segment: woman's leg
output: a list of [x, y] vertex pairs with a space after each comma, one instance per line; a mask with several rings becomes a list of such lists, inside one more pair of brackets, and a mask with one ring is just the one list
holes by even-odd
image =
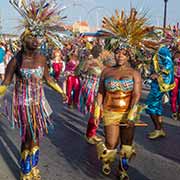
[[108, 125], [110, 126], [105, 126], [104, 131], [105, 129], [105, 143], [107, 148], [110, 149], [116, 149], [119, 143], [119, 136], [120, 130], [119, 125]]
[[163, 129], [163, 117], [158, 115], [150, 115], [155, 127], [155, 130], [153, 132], [149, 133], [148, 138], [151, 139], [155, 139], [161, 137], [165, 137], [166, 135], [166, 134]]
[[69, 105], [73, 104], [72, 103], [72, 96], [71, 96], [73, 85], [73, 76], [69, 75], [67, 79], [67, 89], [65, 90], [67, 90], [68, 104]]
[[40, 172], [37, 166], [38, 166], [39, 158], [40, 151], [39, 144], [39, 137], [38, 132], [36, 136], [36, 141], [32, 140], [31, 143], [31, 155], [32, 171], [32, 175], [34, 179], [32, 180], [39, 180], [41, 179]]
[[27, 130], [25, 140], [22, 142], [21, 147], [21, 155], [20, 162], [21, 174], [20, 179], [23, 180], [31, 180], [32, 178], [31, 169], [32, 171], [31, 160], [31, 151], [30, 153], [31, 146], [31, 142], [32, 140], [31, 135], [29, 130]]
[[133, 141], [134, 137], [135, 127], [131, 127], [127, 128], [125, 127], [121, 127], [120, 132], [121, 146], [120, 155], [119, 159], [120, 157], [119, 165], [120, 179], [121, 179], [125, 180], [129, 178], [127, 173], [128, 167], [129, 169], [129, 165], [128, 163], [133, 155], [135, 155], [135, 150], [133, 146]]
[[105, 144], [102, 142], [98, 143], [97, 146], [98, 157], [102, 162], [103, 164], [102, 169], [103, 173], [107, 175], [110, 174], [111, 170], [111, 165], [114, 161], [116, 157], [117, 151], [117, 146], [119, 143], [119, 126], [115, 125], [108, 125], [110, 126], [105, 126]]
[[75, 93], [74, 91], [74, 98], [73, 96], [74, 100], [73, 98], [74, 104], [76, 104], [77, 106], [79, 97], [80, 89], [80, 81], [78, 76], [75, 76], [74, 78], [73, 85]]

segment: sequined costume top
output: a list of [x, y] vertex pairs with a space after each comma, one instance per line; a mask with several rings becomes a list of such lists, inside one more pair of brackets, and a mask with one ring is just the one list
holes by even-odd
[[119, 112], [127, 112], [129, 109], [133, 89], [134, 81], [131, 79], [125, 79], [117, 80], [113, 78], [108, 78], [104, 80], [105, 89], [106, 89], [104, 102], [103, 105], [103, 109], [110, 111]]
[[77, 62], [76, 61], [72, 59], [73, 60], [71, 60], [68, 62], [67, 63], [65, 69], [66, 72], [70, 72], [68, 73], [74, 74], [75, 71], [77, 66]]
[[51, 124], [52, 125], [49, 119], [46, 107], [43, 99], [44, 97], [43, 85], [42, 80], [44, 72], [44, 67], [38, 67], [33, 69], [25, 68], [21, 68], [20, 71], [20, 76], [17, 76], [16, 79], [15, 86], [13, 94], [13, 111], [12, 111], [14, 119], [13, 124], [14, 125], [19, 127], [21, 131], [22, 140], [25, 141], [27, 131], [31, 133], [31, 134], [34, 140], [37, 132], [40, 136], [44, 134], [44, 132], [48, 133], [48, 128]]

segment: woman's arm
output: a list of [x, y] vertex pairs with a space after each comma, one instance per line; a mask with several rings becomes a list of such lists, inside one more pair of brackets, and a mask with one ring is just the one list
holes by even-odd
[[45, 58], [44, 62], [45, 60], [44, 67], [44, 78], [48, 86], [49, 86], [54, 90], [61, 94], [63, 98], [64, 102], [66, 99], [66, 95], [65, 94], [59, 85], [53, 80], [49, 74], [48, 68], [45, 57], [44, 60]]
[[14, 57], [13, 59], [11, 59], [7, 66], [5, 74], [5, 77], [2, 83], [0, 84], [4, 85], [8, 85], [6, 86], [10, 85], [11, 82], [13, 78], [14, 73], [16, 69], [16, 63], [17, 65], [16, 60]]
[[95, 107], [94, 114], [95, 124], [98, 125], [100, 117], [101, 110], [103, 102], [104, 96], [104, 90], [105, 92], [104, 87], [104, 79], [106, 70], [104, 70], [101, 74], [100, 79], [98, 93], [96, 98], [95, 99]]
[[139, 72], [135, 71], [133, 74], [134, 83], [134, 87], [131, 101], [131, 107], [132, 107], [138, 103], [140, 99], [142, 90], [142, 81], [141, 76]]
[[132, 122], [133, 122], [137, 119], [136, 118], [138, 111], [138, 103], [140, 99], [142, 90], [142, 82], [140, 73], [136, 71], [134, 71], [133, 75], [134, 83], [134, 87], [131, 100], [130, 109], [129, 113], [128, 114], [128, 120]]

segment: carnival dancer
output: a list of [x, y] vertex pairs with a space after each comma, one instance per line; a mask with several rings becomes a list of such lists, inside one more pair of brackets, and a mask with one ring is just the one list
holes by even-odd
[[[48, 3], [44, 1], [36, 2], [33, 1], [29, 4], [25, 4], [19, 7], [16, 2], [10, 1], [11, 3], [25, 19], [24, 18], [24, 23], [25, 30], [21, 36], [22, 48], [9, 63], [6, 70], [5, 78], [0, 87], [0, 96], [4, 95], [13, 78], [14, 75], [16, 75], [15, 85], [14, 87], [13, 96], [12, 113], [13, 117], [12, 121], [12, 125], [20, 128], [20, 132], [22, 140], [21, 147], [21, 157], [19, 163], [21, 171], [20, 172], [20, 180], [41, 180], [40, 172], [38, 168], [38, 164], [40, 151], [39, 146], [39, 140], [41, 136], [48, 132], [49, 128], [53, 125], [50, 119], [43, 99], [44, 97], [43, 84], [42, 80], [45, 79], [48, 85], [62, 95], [64, 100], [66, 97], [59, 85], [53, 81], [49, 75], [46, 60], [46, 58], [37, 51], [39, 44], [37, 37], [43, 36], [47, 36], [54, 31], [51, 25], [55, 21], [55, 17], [61, 20], [61, 18], [57, 16], [60, 13], [55, 10], [57, 9], [55, 5]], [[51, 16], [46, 16], [49, 14]]]
[[85, 63], [84, 70], [85, 72], [87, 69], [86, 78], [85, 76], [86, 79], [81, 89], [79, 99], [80, 104], [79, 109], [86, 114], [89, 113], [88, 122], [86, 133], [86, 139], [88, 143], [92, 144], [96, 144], [101, 141], [102, 141], [102, 139], [96, 135], [97, 130], [98, 126], [99, 125], [95, 124], [93, 112], [94, 112], [95, 104], [95, 97], [97, 96], [97, 92], [99, 87], [99, 81], [100, 75], [102, 71], [105, 67], [112, 67], [113, 61], [112, 53], [108, 51], [97, 52], [93, 51], [91, 56], [93, 56]]
[[79, 94], [80, 88], [80, 82], [79, 78], [76, 74], [76, 69], [79, 63], [78, 57], [77, 50], [73, 50], [71, 53], [71, 55], [70, 59], [67, 63], [65, 69], [65, 73], [67, 77], [66, 89], [66, 93], [68, 98], [68, 105], [72, 108], [73, 108], [75, 104], [76, 106], [78, 103]]
[[155, 139], [160, 137], [164, 137], [166, 136], [165, 131], [164, 131], [162, 126], [163, 122], [163, 116], [162, 118], [163, 112], [163, 104], [162, 106], [163, 101], [163, 97], [166, 93], [170, 91], [175, 87], [174, 78], [174, 68], [170, 51], [169, 50], [166, 46], [161, 46], [158, 51], [153, 58], [153, 65], [151, 79], [152, 79], [151, 88], [150, 92], [147, 98], [147, 102], [146, 103], [147, 107], [146, 111], [150, 116], [154, 124], [155, 128], [155, 130], [148, 135], [149, 139]]
[[63, 65], [64, 65], [62, 61], [62, 57], [61, 53], [59, 49], [55, 49], [53, 53], [54, 55], [54, 57], [52, 65], [54, 73], [54, 76], [57, 82], [59, 79], [59, 77], [62, 71], [63, 67]]
[[86, 133], [86, 138], [87, 142], [91, 144], [95, 144], [101, 141], [101, 137], [100, 139], [96, 134], [97, 126], [94, 122], [93, 111], [94, 113], [94, 103], [95, 97], [97, 94], [99, 83], [99, 78], [101, 73], [103, 69], [103, 65], [98, 58], [99, 57], [99, 53], [97, 54], [92, 54], [86, 62], [84, 66], [84, 70], [86, 73], [85, 79], [80, 91], [79, 102], [79, 107], [78, 107], [81, 113], [88, 114], [89, 114], [88, 123]]
[[[96, 102], [94, 114], [95, 121], [97, 121], [97, 125], [100, 117], [100, 111], [102, 108], [103, 114], [103, 118], [105, 134], [105, 143], [101, 142], [97, 144], [97, 149], [98, 157], [103, 163], [102, 169], [103, 173], [108, 175], [111, 171], [111, 165], [116, 158], [117, 150], [120, 141], [121, 143], [120, 147], [119, 160], [119, 178], [122, 180], [129, 179], [127, 174], [128, 166], [128, 162], [135, 153], [135, 150], [133, 146], [134, 133], [135, 129], [135, 123], [139, 116], [139, 112], [142, 107], [138, 104], [141, 94], [141, 77], [139, 73], [131, 67], [130, 62], [133, 63], [135, 59], [133, 58], [134, 50], [138, 48], [144, 48], [145, 46], [144, 42], [146, 39], [153, 32], [153, 27], [149, 27], [145, 26], [146, 18], [143, 16], [137, 16], [137, 12], [135, 9], [131, 9], [129, 16], [124, 15], [124, 11], [122, 11], [121, 16], [117, 10], [116, 15], [111, 18], [104, 17], [103, 22], [103, 26], [110, 34], [110, 42], [111, 48], [116, 48], [114, 52], [115, 54], [116, 65], [113, 67], [104, 69], [101, 75], [99, 89]], [[142, 26], [137, 25], [141, 24]]]

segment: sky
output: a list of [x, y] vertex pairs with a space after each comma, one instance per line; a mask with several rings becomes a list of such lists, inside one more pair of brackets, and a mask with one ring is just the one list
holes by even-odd
[[[96, 26], [100, 27], [102, 18], [104, 16], [110, 16], [114, 13], [115, 9], [121, 10], [123, 9], [128, 12], [130, 9], [130, 7], [135, 7], [139, 11], [144, 11], [148, 12], [148, 16], [150, 19], [150, 23], [155, 25], [162, 26], [163, 22], [164, 0], [55, 0], [59, 5], [66, 8], [62, 14], [67, 16], [67, 18], [65, 21], [66, 24], [70, 24], [78, 20], [85, 20], [89, 22], [90, 26]], [[0, 10], [1, 26], [3, 27], [0, 31], [3, 33], [9, 33], [18, 34], [16, 27], [20, 18], [18, 14], [11, 5], [8, 0], [0, 0]], [[167, 23], [168, 24], [175, 24], [180, 21], [180, 0], [168, 0]]]

